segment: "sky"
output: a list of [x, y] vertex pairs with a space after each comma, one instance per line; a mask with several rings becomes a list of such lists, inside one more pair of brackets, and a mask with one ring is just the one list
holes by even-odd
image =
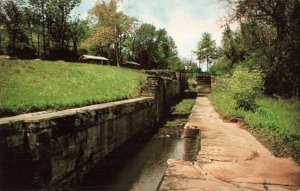
[[[202, 33], [207, 32], [211, 33], [214, 40], [216, 40], [218, 46], [220, 44], [223, 28], [221, 27], [224, 23], [222, 21], [226, 15], [226, 11], [223, 4], [218, 0], [124, 0], [120, 8], [127, 15], [134, 17], [143, 22], [152, 24], [158, 28], [165, 28], [170, 36], [173, 38], [177, 46], [178, 52], [180, 57], [184, 57], [190, 59], [195, 57], [192, 52], [196, 50], [197, 44], [200, 41]], [[76, 14], [79, 14], [83, 19], [88, 15], [88, 11], [95, 4], [96, 0], [82, 0], [80, 6], [75, 9]]]

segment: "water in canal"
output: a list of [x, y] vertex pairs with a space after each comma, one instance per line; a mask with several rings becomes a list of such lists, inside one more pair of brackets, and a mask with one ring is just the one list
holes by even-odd
[[107, 159], [105, 164], [96, 168], [93, 172], [86, 176], [84, 182], [78, 190], [96, 190], [119, 191], [127, 191], [131, 190], [138, 191], [155, 191], [158, 187], [164, 175], [167, 165], [167, 160], [171, 158], [176, 159], [181, 159], [183, 152], [183, 143], [179, 136], [175, 138], [170, 138], [154, 139], [150, 140], [145, 143], [140, 142], [136, 143], [129, 143], [128, 148], [122, 148], [119, 153], [117, 152]]
[[115, 191], [156, 191], [162, 181], [167, 165], [167, 159], [182, 159], [183, 153], [183, 142], [180, 137], [183, 131], [183, 127], [187, 121], [189, 113], [184, 110], [190, 111], [189, 104], [191, 108], [193, 103], [188, 99], [186, 102], [182, 101], [183, 104], [177, 110], [177, 105], [173, 108], [171, 113], [164, 118], [158, 126], [157, 131], [140, 135], [132, 139], [98, 163], [101, 164], [85, 176], [79, 185], [75, 190], [86, 190]]

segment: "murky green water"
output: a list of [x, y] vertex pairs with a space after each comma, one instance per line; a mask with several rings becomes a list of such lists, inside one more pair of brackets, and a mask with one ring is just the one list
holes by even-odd
[[[164, 175], [167, 165], [166, 163], [169, 158], [181, 159], [183, 152], [183, 141], [179, 138], [165, 138], [163, 139], [155, 139], [141, 145], [139, 145], [144, 143], [139, 143], [131, 147], [124, 153], [113, 155], [110, 160], [117, 160], [110, 164], [105, 164], [105, 167], [98, 167], [91, 173], [85, 177], [85, 182], [81, 185], [79, 190], [96, 190], [119, 191], [127, 191], [131, 190], [138, 191], [155, 191], [159, 185]], [[135, 149], [139, 150], [132, 154], [131, 151]], [[127, 152], [129, 156], [125, 156]], [[122, 164], [118, 164], [118, 160]]]

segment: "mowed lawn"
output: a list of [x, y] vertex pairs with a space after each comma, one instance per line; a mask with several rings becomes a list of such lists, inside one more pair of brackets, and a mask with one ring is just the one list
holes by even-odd
[[50, 109], [57, 110], [74, 107], [106, 102], [129, 98], [138, 97], [141, 89], [147, 77], [144, 73], [134, 70], [116, 67], [90, 64], [59, 62], [32, 60], [0, 60], [0, 116], [10, 115]]

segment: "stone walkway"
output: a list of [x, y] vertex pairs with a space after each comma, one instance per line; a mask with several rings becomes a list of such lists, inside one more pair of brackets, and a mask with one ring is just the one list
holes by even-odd
[[187, 126], [191, 125], [198, 126], [201, 130], [201, 151], [198, 153], [197, 162], [188, 162], [180, 160], [168, 159], [168, 168], [164, 179], [159, 190], [163, 190], [216, 191], [233, 191], [237, 190], [262, 191], [268, 191], [291, 190], [300, 191], [300, 166], [290, 158], [277, 158], [274, 156], [248, 132], [235, 123], [230, 123], [224, 122], [214, 110], [209, 100], [205, 97], [198, 97], [194, 106], [190, 117]]

